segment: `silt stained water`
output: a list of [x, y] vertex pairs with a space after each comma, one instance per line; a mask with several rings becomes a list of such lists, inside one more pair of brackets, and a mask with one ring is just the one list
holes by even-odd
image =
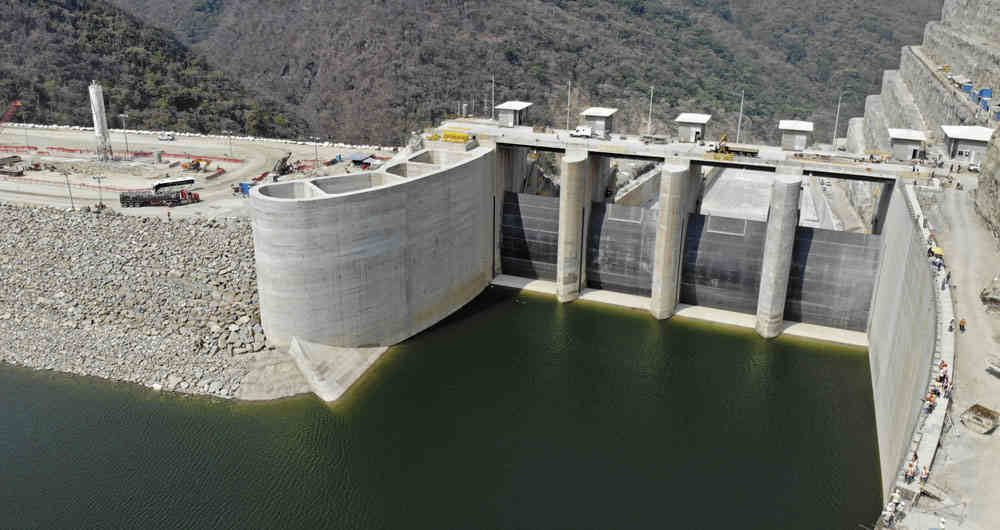
[[840, 529], [872, 524], [879, 510], [879, 475], [867, 356], [863, 350], [788, 339], [763, 341], [749, 331], [676, 319], [659, 323], [644, 313], [583, 303], [562, 305], [549, 298], [492, 287], [457, 314], [387, 353], [337, 405], [329, 407], [310, 396], [259, 404], [186, 397], [85, 378], [0, 366], [0, 389], [5, 405], [0, 412], [0, 527], [179, 527], [483, 529], [778, 528]]

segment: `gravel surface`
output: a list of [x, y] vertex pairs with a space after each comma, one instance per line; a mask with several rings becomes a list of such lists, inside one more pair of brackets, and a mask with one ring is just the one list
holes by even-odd
[[152, 388], [233, 398], [253, 363], [253, 353], [270, 348], [259, 323], [251, 225], [247, 219], [218, 220], [176, 219], [170, 222], [155, 218], [0, 204], [0, 220], [5, 234], [0, 240], [0, 362], [138, 383]]

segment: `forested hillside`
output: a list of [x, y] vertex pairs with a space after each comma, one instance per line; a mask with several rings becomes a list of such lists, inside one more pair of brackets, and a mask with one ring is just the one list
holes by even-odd
[[0, 30], [4, 36], [0, 44], [0, 104], [4, 107], [16, 98], [24, 102], [13, 121], [86, 125], [92, 125], [87, 88], [92, 79], [103, 84], [110, 126], [121, 127], [117, 113], [128, 112], [130, 127], [202, 132], [217, 132], [226, 129], [267, 136], [297, 136], [305, 130], [305, 122], [276, 100], [259, 97], [244, 87], [237, 78], [190, 50], [167, 31], [153, 27], [131, 14], [103, 1], [7, 1], [0, 3]]
[[497, 100], [523, 99], [535, 102], [534, 120], [565, 126], [567, 82], [579, 90], [572, 102], [573, 115], [589, 104], [621, 107], [620, 120], [631, 130], [644, 129], [650, 85], [654, 87], [654, 129], [665, 131], [678, 111], [702, 111], [717, 115], [715, 133], [735, 129], [740, 89], [747, 90], [746, 122], [754, 138], [774, 140], [777, 118], [797, 118], [817, 121], [817, 140], [830, 141], [838, 92], [844, 90], [843, 118], [862, 115], [865, 95], [878, 92], [882, 71], [898, 66], [900, 46], [920, 43], [924, 24], [940, 15], [941, 0], [846, 0], [839, 2], [804, 0], [388, 0], [373, 2], [294, 0], [279, 2], [259, 0], [113, 0], [148, 21], [168, 30], [254, 90], [268, 92], [303, 113], [318, 134], [357, 141], [399, 139], [409, 130], [428, 125], [454, 113], [462, 101], [481, 109], [494, 73], [497, 80]]

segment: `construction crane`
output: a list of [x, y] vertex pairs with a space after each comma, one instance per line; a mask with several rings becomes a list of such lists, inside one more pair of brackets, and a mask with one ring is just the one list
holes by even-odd
[[14, 100], [10, 105], [0, 120], [0, 134], [2, 134], [3, 130], [16, 112], [20, 108], [23, 106], [22, 102], [19, 100]]

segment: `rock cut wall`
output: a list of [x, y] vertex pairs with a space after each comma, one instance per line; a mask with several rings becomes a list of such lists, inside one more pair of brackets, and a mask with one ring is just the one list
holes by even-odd
[[995, 235], [1000, 234], [1000, 130], [993, 135], [979, 179], [974, 199], [976, 211], [983, 217], [989, 227]]

